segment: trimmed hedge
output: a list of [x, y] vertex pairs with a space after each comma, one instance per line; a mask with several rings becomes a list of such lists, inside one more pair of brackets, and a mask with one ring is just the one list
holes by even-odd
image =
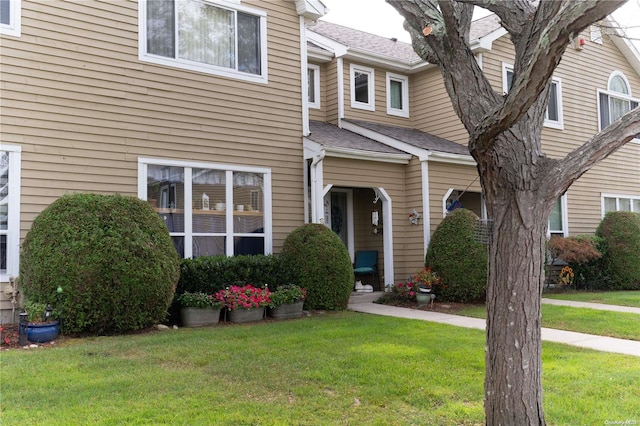
[[297, 285], [307, 289], [307, 297], [305, 301], [305, 309], [313, 309], [341, 310], [346, 308], [354, 285], [354, 279], [353, 268], [349, 254], [341, 239], [330, 229], [320, 224], [307, 224], [298, 228], [289, 234], [284, 242], [281, 255], [288, 264], [295, 272]]
[[599, 249], [602, 254], [602, 263], [605, 274], [611, 279], [609, 290], [640, 290], [640, 214], [620, 211], [607, 213], [596, 230], [596, 235], [602, 239]]
[[443, 220], [434, 232], [425, 257], [425, 266], [429, 267], [441, 277], [442, 283], [437, 294], [438, 300], [467, 303], [467, 302], [485, 301], [485, 296], [487, 277], [487, 264], [488, 258], [487, 247], [475, 241], [474, 234], [477, 217], [472, 211], [465, 209], [457, 209]]
[[[20, 285], [29, 301], [54, 305], [56, 310], [62, 312], [65, 333], [112, 334], [142, 329], [162, 321], [171, 302], [179, 275], [179, 259], [166, 227], [162, 220], [146, 202], [133, 197], [117, 195], [75, 194], [60, 197], [37, 216], [24, 240], [20, 266]], [[62, 287], [62, 294], [57, 294], [57, 287]]]

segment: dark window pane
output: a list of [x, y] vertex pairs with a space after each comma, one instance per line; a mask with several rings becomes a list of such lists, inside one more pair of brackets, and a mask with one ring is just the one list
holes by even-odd
[[254, 16], [242, 13], [237, 13], [238, 31], [238, 70], [244, 72], [255, 74], [261, 74], [260, 33], [260, 21], [259, 17]]
[[600, 126], [602, 130], [610, 124], [609, 109], [609, 98], [607, 94], [599, 94], [600, 118]]
[[165, 57], [175, 57], [175, 32], [174, 9], [174, 0], [147, 0], [147, 52], [153, 54]]
[[368, 89], [369, 75], [366, 73], [361, 73], [356, 71], [354, 76], [355, 80], [355, 101], [363, 103], [369, 103], [369, 96]]
[[557, 87], [557, 83], [552, 83], [549, 92], [549, 96], [547, 108], [547, 119], [553, 121], [559, 121], [558, 108]]

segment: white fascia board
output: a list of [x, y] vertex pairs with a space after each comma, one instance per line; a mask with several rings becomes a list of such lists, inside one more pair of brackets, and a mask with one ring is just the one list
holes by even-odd
[[333, 40], [312, 31], [314, 30], [312, 26], [307, 28], [307, 39], [311, 41], [326, 50], [333, 53], [336, 57], [340, 57], [345, 55], [348, 51], [348, 47], [342, 44], [338, 43]]
[[304, 136], [303, 141], [304, 159], [310, 159], [320, 154], [323, 149], [322, 145]]
[[322, 17], [327, 14], [328, 10], [324, 4], [319, 0], [295, 0], [296, 10], [299, 16], [303, 16], [308, 19], [316, 20]]
[[383, 153], [346, 148], [332, 147], [324, 147], [327, 157], [362, 160], [374, 161], [387, 163], [404, 164], [408, 164], [412, 157], [410, 154], [399, 154]]
[[307, 60], [322, 63], [326, 63], [330, 62], [334, 58], [334, 54], [323, 49], [311, 46], [307, 48]]
[[487, 35], [479, 38], [475, 40], [471, 41], [470, 46], [471, 50], [475, 53], [479, 53], [488, 51], [492, 50], [492, 43], [496, 40], [508, 33], [506, 29], [502, 27], [493, 31]]
[[608, 27], [614, 30], [614, 34], [609, 34], [610, 39], [612, 40], [614, 44], [621, 52], [638, 75], [640, 75], [640, 53], [636, 47], [626, 36], [623, 30], [616, 20], [611, 17], [607, 17], [603, 20]]
[[447, 153], [442, 152], [432, 151], [429, 157], [429, 161], [439, 162], [471, 166], [477, 166], [476, 162], [471, 155], [467, 155]]
[[406, 74], [413, 74], [429, 68], [434, 68], [436, 65], [420, 60], [411, 62], [401, 61], [387, 56], [377, 55], [370, 52], [351, 48], [349, 48], [345, 58], [366, 65], [371, 65]]

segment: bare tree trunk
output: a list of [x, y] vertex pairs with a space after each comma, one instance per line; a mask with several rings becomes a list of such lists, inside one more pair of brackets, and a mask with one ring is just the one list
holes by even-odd
[[[524, 222], [520, 204], [515, 200], [518, 194], [499, 194], [499, 203], [507, 206], [505, 213], [495, 224], [493, 241], [490, 247], [490, 258], [487, 294], [487, 333], [485, 399], [486, 425], [545, 425], [542, 403], [540, 326], [541, 322], [540, 298], [544, 279], [543, 267], [546, 227], [540, 217], [530, 222]], [[532, 200], [532, 208], [537, 206], [535, 192], [524, 197]], [[523, 263], [521, 259], [531, 259]]]

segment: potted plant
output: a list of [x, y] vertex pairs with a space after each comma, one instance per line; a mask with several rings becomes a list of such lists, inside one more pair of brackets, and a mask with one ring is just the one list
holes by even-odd
[[304, 301], [306, 297], [306, 289], [293, 284], [287, 284], [278, 287], [275, 291], [271, 292], [270, 298], [271, 302], [269, 305], [269, 313], [272, 318], [279, 319], [287, 319], [300, 318], [302, 314]]
[[183, 325], [187, 327], [195, 327], [213, 325], [218, 324], [223, 303], [213, 295], [202, 292], [186, 292], [181, 294], [176, 298], [180, 306], [180, 311]]
[[25, 311], [20, 317], [26, 317], [26, 325], [22, 324], [22, 318], [20, 326], [19, 334], [26, 334], [27, 340], [33, 343], [44, 343], [53, 340], [58, 336], [59, 330], [59, 322], [54, 319], [54, 314], [51, 305], [46, 305], [41, 303], [31, 302], [25, 303]]
[[261, 288], [255, 287], [249, 284], [243, 286], [233, 285], [217, 292], [215, 296], [219, 301], [223, 302], [225, 307], [229, 313], [229, 321], [236, 323], [242, 323], [262, 320], [264, 316], [265, 307], [271, 303], [269, 287]]
[[435, 298], [434, 292], [435, 288], [441, 281], [440, 277], [428, 267], [424, 267], [413, 273], [409, 281], [415, 289], [416, 298], [417, 302], [422, 304], [430, 302]]

